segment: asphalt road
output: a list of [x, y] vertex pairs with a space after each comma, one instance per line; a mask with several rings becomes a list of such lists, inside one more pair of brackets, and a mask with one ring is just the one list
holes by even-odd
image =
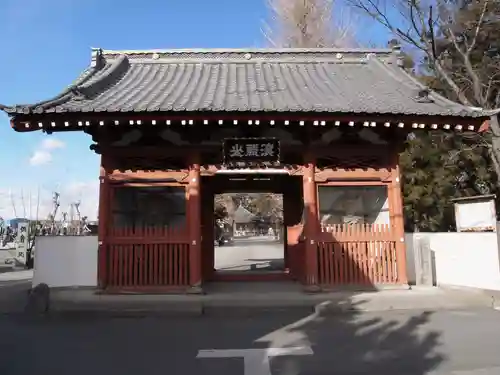
[[[28, 292], [31, 287], [31, 279], [17, 280], [5, 280], [2, 276], [8, 273], [3, 274], [0, 274], [0, 315], [6, 312], [15, 311], [23, 311], [26, 303]], [[0, 363], [3, 359], [1, 350], [2, 346], [0, 345]], [[2, 328], [0, 328], [0, 342], [1, 342], [2, 333]]]
[[27, 375], [34, 374], [69, 375], [108, 374], [133, 375], [165, 374], [174, 375], [296, 375], [300, 374], [317, 375], [343, 374], [398, 375], [450, 374], [457, 375], [500, 375], [500, 312], [492, 310], [444, 311], [432, 313], [418, 311], [371, 313], [326, 317], [308, 316], [291, 313], [273, 313], [245, 318], [209, 316], [201, 318], [67, 318], [28, 321], [10, 316], [0, 316], [0, 375]]
[[215, 268], [220, 271], [238, 272], [245, 271], [250, 271], [275, 270], [283, 268], [284, 244], [276, 241], [270, 236], [258, 236], [247, 238], [234, 238], [234, 245], [215, 246]]
[[[243, 317], [239, 314], [232, 317], [230, 310], [224, 316], [143, 318], [55, 318], [28, 319], [13, 315], [0, 315], [0, 375], [89, 375], [129, 374], [140, 375], [158, 374], [167, 375], [343, 375], [500, 375], [500, 310], [473, 310], [428, 312], [422, 311], [388, 311], [323, 317], [292, 312], [272, 312]], [[226, 249], [235, 253], [225, 258], [229, 262], [264, 262], [278, 257], [282, 247], [273, 243], [254, 245], [255, 241], [244, 241]], [[24, 292], [29, 286], [29, 281], [14, 280], [0, 282], [0, 308], [7, 303], [24, 303]], [[261, 254], [254, 252], [263, 245], [268, 248]]]

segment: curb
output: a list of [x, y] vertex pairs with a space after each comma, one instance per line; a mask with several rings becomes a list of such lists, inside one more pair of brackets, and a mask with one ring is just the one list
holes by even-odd
[[33, 316], [80, 318], [96, 318], [101, 317], [124, 318], [169, 317], [200, 317], [205, 316], [230, 317], [246, 317], [287, 313], [309, 315], [314, 313], [323, 316], [333, 316], [366, 313], [380, 313], [390, 311], [439, 311], [473, 309], [492, 309], [490, 304], [467, 304], [455, 303], [439, 305], [435, 304], [375, 303], [371, 306], [359, 307], [354, 304], [346, 303], [342, 304], [338, 303], [329, 304], [325, 303], [307, 304], [267, 304], [227, 305], [221, 304], [217, 305], [200, 303], [185, 303], [146, 305], [138, 306], [116, 305], [104, 307], [103, 306], [71, 304], [71, 306], [52, 302], [50, 310], [46, 311], [36, 311], [24, 310], [28, 315]]
[[237, 305], [225, 304], [203, 304], [202, 309], [202, 315], [207, 316], [228, 317], [226, 316], [248, 317], [275, 314], [281, 314], [286, 313], [310, 315], [316, 311], [316, 304], [309, 303], [295, 304], [285, 303], [279, 304], [268, 304], [258, 303], [256, 304]]
[[135, 318], [158, 317], [195, 317], [203, 315], [203, 310], [201, 306], [198, 307], [184, 308], [179, 308], [175, 309], [171, 308], [155, 308], [151, 309], [145, 308], [116, 308], [116, 307], [105, 309], [85, 308], [87, 307], [79, 308], [63, 309], [59, 308], [51, 310], [45, 316], [57, 318], [57, 317], [78, 318], [97, 318], [101, 317], [120, 318]]
[[256, 316], [274, 313], [291, 313], [309, 315], [314, 313], [323, 316], [391, 311], [431, 311], [477, 309], [491, 309], [496, 307], [490, 298], [469, 298], [444, 300], [439, 296], [416, 298], [417, 299], [396, 297], [362, 300], [347, 300], [343, 297], [323, 301], [317, 298], [291, 299], [259, 298], [255, 299], [221, 299], [209, 300], [203, 297], [195, 297], [178, 300], [128, 300], [114, 301], [90, 300], [75, 302], [55, 298], [51, 295], [50, 288], [45, 284], [39, 284], [29, 292], [24, 311], [16, 308], [28, 316], [89, 318], [102, 317], [165, 317], [230, 316]]

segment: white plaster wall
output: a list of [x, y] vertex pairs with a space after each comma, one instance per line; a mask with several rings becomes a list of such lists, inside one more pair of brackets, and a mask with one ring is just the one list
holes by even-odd
[[33, 287], [41, 283], [45, 283], [50, 287], [72, 287], [76, 286], [93, 287], [97, 286], [97, 277], [98, 243], [97, 236], [42, 236], [36, 237], [35, 246], [36, 247], [34, 265]]
[[500, 290], [500, 262], [498, 245], [496, 233], [436, 233], [431, 235], [430, 242], [430, 246], [435, 255], [436, 280], [438, 285], [451, 285], [496, 290]]
[[[414, 258], [413, 243], [415, 236], [420, 237], [424, 236], [429, 237], [435, 271], [434, 280], [439, 285], [459, 286], [495, 290], [500, 290], [500, 260], [497, 233], [451, 233], [407, 233], [405, 237], [407, 257], [407, 270], [410, 282], [415, 280], [415, 268], [417, 263]], [[45, 283], [52, 287], [63, 287], [82, 286], [93, 287], [97, 286], [97, 273], [98, 245], [97, 236], [44, 236], [36, 238], [36, 252], [35, 256], [33, 284]], [[225, 258], [231, 258], [223, 255], [224, 251], [235, 250], [230, 247], [222, 248], [216, 250], [216, 258], [220, 261]], [[223, 267], [233, 265], [225, 264], [219, 264]]]
[[407, 261], [407, 271], [409, 282], [414, 283], [418, 265], [415, 259], [414, 245], [417, 238], [428, 237], [433, 265], [433, 273], [432, 277], [437, 286], [442, 285], [478, 288], [483, 289], [500, 290], [500, 260], [497, 233], [490, 233], [448, 232], [444, 233], [409, 233], [405, 234]]

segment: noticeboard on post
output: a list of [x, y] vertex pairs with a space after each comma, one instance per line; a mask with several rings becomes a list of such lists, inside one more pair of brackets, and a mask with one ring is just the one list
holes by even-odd
[[495, 195], [483, 195], [481, 196], [467, 197], [454, 199], [456, 228], [458, 232], [495, 232], [497, 225], [495, 202]]

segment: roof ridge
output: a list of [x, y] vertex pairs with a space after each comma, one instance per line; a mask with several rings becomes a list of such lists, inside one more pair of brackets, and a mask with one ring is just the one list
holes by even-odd
[[[209, 54], [182, 53], [177, 55], [172, 54], [150, 53], [146, 55], [130, 55], [124, 54], [107, 55], [100, 49], [93, 49], [91, 64], [74, 83], [56, 97], [34, 104], [21, 104], [8, 107], [0, 105], [0, 109], [12, 116], [44, 113], [137, 112], [214, 112], [221, 111], [235, 113], [276, 112], [377, 114], [454, 116], [471, 118], [487, 116], [484, 111], [470, 108], [446, 99], [437, 93], [422, 90], [426, 86], [400, 68], [401, 58], [398, 49], [393, 48], [389, 53], [374, 54], [374, 49], [349, 49], [364, 52], [350, 54], [330, 53], [339, 49], [251, 49], [264, 54], [252, 54], [249, 49], [230, 50], [238, 53], [213, 54], [214, 50], [201, 50]], [[240, 66], [242, 62], [250, 62], [254, 59], [259, 62], [269, 61], [271, 65], [259, 64]], [[234, 84], [246, 88], [242, 95], [234, 95]], [[312, 66], [304, 66], [311, 61], [322, 63]], [[156, 62], [158, 66], [150, 66], [148, 62]], [[215, 62], [221, 66], [206, 66]], [[295, 51], [310, 51], [303, 54]], [[186, 67], [178, 64], [192, 64]]]
[[210, 54], [239, 53], [243, 54], [248, 53], [265, 54], [310, 53], [320, 53], [324, 54], [339, 53], [366, 53], [385, 54], [392, 53], [394, 49], [386, 48], [181, 48], [177, 49], [150, 49], [128, 50], [110, 50], [100, 49], [102, 55], [112, 55], [123, 54], [127, 55], [140, 54], [150, 54], [155, 53], [170, 54], [189, 53]]

